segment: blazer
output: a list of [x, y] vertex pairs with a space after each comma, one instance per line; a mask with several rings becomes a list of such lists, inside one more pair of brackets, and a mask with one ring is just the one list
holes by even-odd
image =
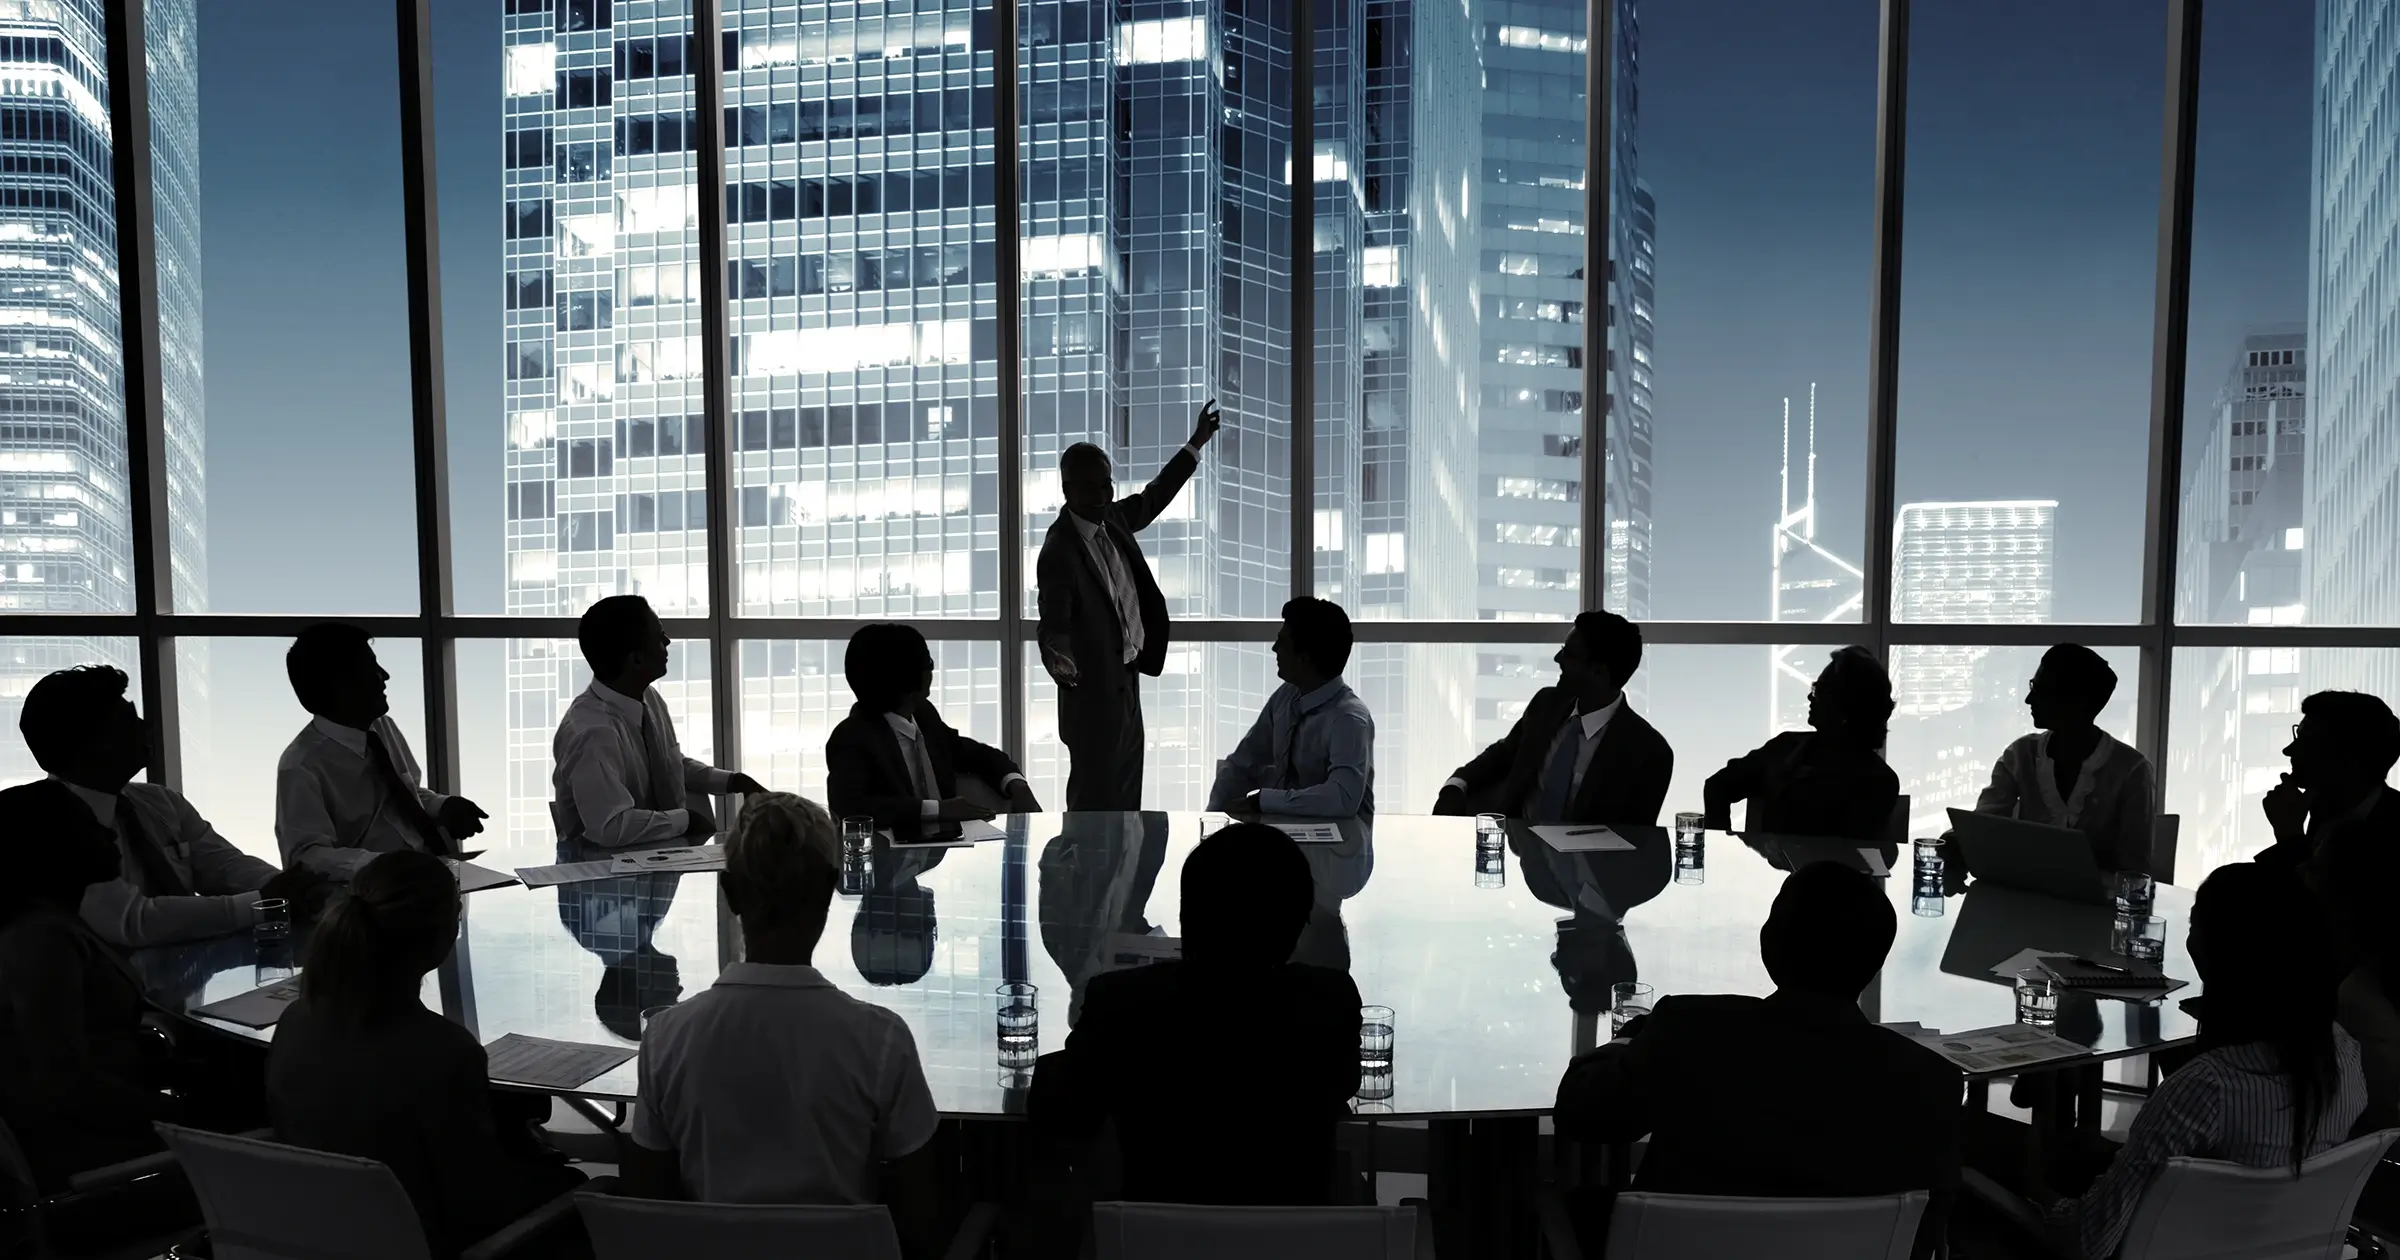
[[[1656, 826], [1672, 779], [1673, 753], [1669, 743], [1627, 703], [1623, 704], [1604, 730], [1565, 821]], [[1538, 691], [1508, 735], [1459, 768], [1452, 777], [1463, 781], [1468, 799], [1478, 811], [1517, 815], [1541, 779], [1555, 736], [1575, 710], [1575, 698], [1554, 685]]]
[[1857, 750], [1814, 731], [1780, 733], [1756, 750], [1731, 761], [1704, 784], [1704, 796], [1712, 816], [1734, 799], [1750, 802], [1744, 831], [1810, 837], [1839, 837], [1874, 843], [1885, 837], [1899, 800], [1899, 781], [1893, 769], [1873, 752]]
[[58, 906], [24, 908], [0, 929], [0, 1116], [14, 1133], [41, 1190], [59, 1190], [73, 1174], [160, 1149], [152, 1121], [174, 1118], [171, 1101], [160, 1092], [141, 1029], [146, 1007], [142, 988], [124, 960], [76, 915]]
[[2386, 786], [2366, 809], [2354, 816], [2310, 821], [2304, 836], [2295, 842], [2278, 842], [2254, 856], [2257, 863], [2293, 871], [2326, 907], [2332, 932], [2337, 981], [2355, 966], [2379, 955], [2378, 945], [2389, 912], [2384, 902], [2400, 875], [2400, 792]]
[[[1037, 560], [1038, 642], [1045, 658], [1062, 651], [1073, 658], [1083, 679], [1109, 676], [1124, 666], [1124, 635], [1104, 579], [1068, 511], [1062, 510], [1045, 535]], [[1199, 461], [1188, 451], [1179, 451], [1143, 490], [1115, 501], [1104, 511], [1103, 535], [1118, 548], [1136, 585], [1144, 636], [1144, 648], [1130, 668], [1153, 677], [1162, 674], [1170, 635], [1166, 602], [1133, 536], [1160, 516], [1197, 469]]]
[[1919, 1233], [1918, 1254], [1944, 1236], [1946, 1209], [1959, 1183], [1962, 1076], [1940, 1054], [1869, 1022], [1855, 1002], [1782, 990], [1766, 998], [1726, 995], [1664, 997], [1632, 1040], [1603, 1046], [1574, 1061], [1560, 1084], [1556, 1114], [1560, 1133], [1615, 1143], [1649, 1137], [1649, 1149], [1633, 1181], [1635, 1189], [1687, 1194], [1776, 1197], [1850, 1197], [1929, 1189], [1935, 1194]]
[[[874, 710], [859, 704], [831, 731], [826, 746], [828, 806], [835, 818], [861, 814], [872, 815], [879, 827], [914, 827], [923, 821], [922, 804], [926, 797], [917, 790], [900, 742], [881, 710]], [[980, 776], [997, 790], [1005, 777], [1020, 773], [1018, 766], [1004, 751], [963, 736], [947, 725], [930, 702], [919, 700], [908, 715], [916, 724], [935, 775], [938, 800], [956, 795], [957, 777], [962, 773]]]
[[[1122, 1197], [1134, 1201], [1234, 1205], [1322, 1205], [1334, 1202], [1335, 1131], [1358, 1084], [1359, 993], [1349, 974], [1301, 964], [1235, 972], [1172, 960], [1094, 976], [1063, 1050], [1042, 1057], [1034, 1076], [1027, 1112], [1034, 1125], [1069, 1138], [1089, 1137], [1113, 1118], [1122, 1160]], [[1189, 1036], [1192, 1013], [1227, 1000], [1238, 993], [1246, 1027], [1266, 1043], [1229, 1057], [1210, 1038]], [[1174, 1106], [1161, 1107], [1160, 1082], [1176, 1082]]]

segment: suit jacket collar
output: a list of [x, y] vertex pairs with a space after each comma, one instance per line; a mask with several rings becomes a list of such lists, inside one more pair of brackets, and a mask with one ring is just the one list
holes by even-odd
[[[899, 738], [886, 718], [886, 711], [859, 703], [853, 705], [852, 716], [860, 725], [864, 739], [886, 774], [897, 784], [913, 783], [913, 774]], [[936, 737], [936, 732], [948, 730], [929, 702], [919, 702], [907, 715], [917, 726], [920, 741], [934, 770], [937, 782], [930, 787], [937, 792], [943, 790], [943, 782], [951, 778], [951, 750], [947, 741]]]
[[[1636, 731], [1649, 729], [1647, 722], [1632, 707], [1629, 700], [1620, 695], [1615, 711], [1599, 736], [1591, 761], [1570, 808], [1571, 815], [1590, 816], [1595, 812], [1598, 795], [1612, 786], [1616, 772], [1623, 770], [1620, 759], [1628, 749]], [[1562, 725], [1575, 710], [1575, 702], [1570, 697], [1559, 720]]]
[[[1113, 502], [1107, 510], [1101, 523], [1093, 528], [1108, 544], [1116, 547], [1134, 584], [1137, 604], [1141, 602], [1141, 586], [1149, 571], [1130, 530], [1125, 527]], [[1063, 507], [1049, 531], [1053, 534], [1064, 533], [1063, 544], [1074, 553], [1077, 562], [1094, 588], [1105, 594], [1108, 588], [1105, 576], [1091, 552], [1084, 529], [1088, 523]], [[1111, 615], [1102, 620], [1121, 641], [1123, 633]]]

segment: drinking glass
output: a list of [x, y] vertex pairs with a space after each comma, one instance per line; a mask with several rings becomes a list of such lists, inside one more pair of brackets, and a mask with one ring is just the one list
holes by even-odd
[[1612, 1038], [1621, 1037], [1627, 1024], [1650, 1013], [1655, 991], [1653, 985], [1637, 982], [1620, 982], [1611, 987]]
[[2015, 986], [2017, 1003], [2017, 1021], [2032, 1026], [2047, 1027], [2055, 1024], [2058, 1018], [2060, 987], [2054, 978], [2047, 975], [2025, 975], [2017, 978]]
[[1945, 840], [1938, 837], [1927, 837], [1914, 840], [1914, 863], [1915, 893], [1920, 896], [1930, 894], [1938, 897], [1942, 891], [1946, 869], [1947, 847]]
[[2168, 923], [2164, 917], [2152, 915], [2119, 915], [2112, 924], [2112, 950], [2120, 956], [2139, 961], [2157, 963], [2163, 960]]
[[1476, 849], [1475, 886], [1479, 888], [1505, 888], [1505, 818], [1495, 812], [1476, 815]]
[[871, 879], [872, 845], [875, 828], [872, 816], [845, 816], [841, 821], [842, 859], [839, 889], [842, 894], [859, 895], [864, 893]]
[[1946, 899], [1939, 893], [1916, 892], [1912, 896], [1912, 913], [1918, 917], [1937, 918], [1946, 916]]
[[263, 941], [280, 941], [288, 938], [291, 931], [290, 905], [287, 899], [267, 898], [256, 902], [258, 918], [254, 928], [254, 938]]
[[1395, 1042], [1393, 1009], [1386, 1006], [1368, 1005], [1360, 1007], [1359, 1061], [1360, 1079], [1356, 1097], [1362, 1100], [1375, 1101], [1389, 1099], [1393, 1092], [1393, 1061]]
[[2117, 874], [2115, 886], [2115, 909], [2120, 917], [2138, 917], [2148, 915], [2154, 904], [2155, 888], [2152, 876], [2140, 871], [2124, 871]]
[[1696, 885], [1705, 884], [1705, 847], [1696, 841], [1690, 844], [1678, 844], [1674, 855], [1675, 869], [1674, 879], [1677, 884]]
[[1674, 833], [1677, 844], [1687, 845], [1700, 843], [1705, 831], [1705, 815], [1699, 812], [1684, 811], [1676, 814], [1674, 820]]
[[1030, 1067], [1037, 1057], [1038, 1031], [1037, 987], [1031, 983], [1009, 982], [997, 987], [998, 1006], [996, 1032], [1001, 1067]]

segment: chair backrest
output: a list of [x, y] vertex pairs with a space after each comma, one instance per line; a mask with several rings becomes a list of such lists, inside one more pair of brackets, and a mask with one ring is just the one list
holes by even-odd
[[1775, 1256], [1785, 1260], [1908, 1260], [1930, 1192], [1919, 1190], [1896, 1195], [1854, 1198], [1748, 1198], [1633, 1192], [1618, 1195], [1611, 1213], [1605, 1253], [1610, 1260], [1671, 1260], [1699, 1256]]
[[2180, 817], [2172, 813], [2163, 813], [2157, 816], [2154, 827], [2151, 873], [2156, 881], [2173, 884], [2175, 878], [2176, 859], [2180, 832]]
[[2171, 1158], [2143, 1195], [2128, 1226], [2119, 1256], [2124, 1260], [2338, 1260], [2362, 1189], [2400, 1130], [2382, 1130], [2336, 1146], [2306, 1161], [2296, 1179], [2287, 1166], [2263, 1169], [2181, 1156]]
[[722, 1260], [787, 1260], [792, 1257], [840, 1257], [844, 1260], [901, 1260], [900, 1244], [888, 1210], [882, 1206], [814, 1206], [688, 1203], [626, 1198], [584, 1191], [575, 1198], [590, 1239], [594, 1260], [660, 1260], [688, 1256]]
[[413, 1206], [392, 1171], [379, 1161], [324, 1153], [262, 1140], [208, 1132], [160, 1123], [156, 1126], [180, 1165], [198, 1198], [217, 1260], [431, 1260], [431, 1252]]
[[1115, 1202], [1100, 1202], [1093, 1205], [1093, 1236], [1098, 1260], [1410, 1260], [1416, 1253], [1417, 1216], [1411, 1207], [1234, 1207]]

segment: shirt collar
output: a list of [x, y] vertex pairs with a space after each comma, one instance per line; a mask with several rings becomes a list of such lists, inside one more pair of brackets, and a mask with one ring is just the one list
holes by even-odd
[[1347, 684], [1338, 675], [1305, 694], [1296, 694], [1293, 703], [1296, 710], [1302, 713], [1310, 712], [1340, 697], [1348, 691]]
[[64, 783], [68, 790], [87, 805], [101, 824], [113, 828], [115, 814], [119, 800], [118, 795], [99, 792], [61, 779], [51, 774], [51, 779]]
[[920, 737], [919, 725], [910, 717], [902, 713], [887, 711], [883, 715], [886, 722], [896, 735], [911, 742], [917, 741]]
[[1094, 540], [1103, 528], [1103, 522], [1091, 521], [1069, 509], [1061, 509], [1078, 532], [1087, 542]]
[[616, 713], [637, 723], [646, 715], [647, 691], [643, 697], [629, 697], [595, 679], [587, 689], [587, 693], [594, 696]]
[[313, 718], [312, 725], [317, 732], [362, 758], [366, 755], [367, 731], [345, 725], [320, 715]]
[[721, 969], [713, 987], [733, 986], [800, 989], [833, 987], [820, 971], [809, 965], [780, 965], [742, 961], [733, 963]]
[[1580, 714], [1584, 738], [1589, 739], [1598, 735], [1611, 721], [1623, 706], [1624, 698], [1621, 692], [1607, 704], [1597, 709]]

